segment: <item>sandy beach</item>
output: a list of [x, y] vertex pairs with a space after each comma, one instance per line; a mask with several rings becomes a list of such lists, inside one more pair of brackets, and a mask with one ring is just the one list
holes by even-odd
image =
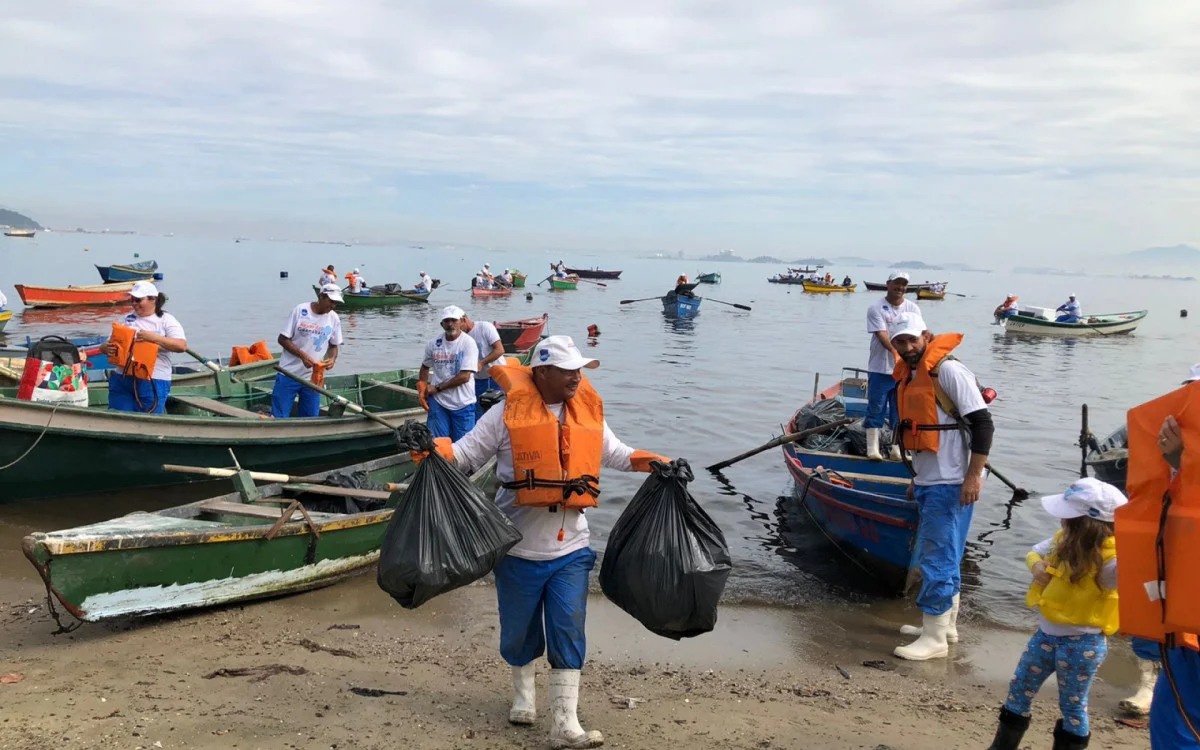
[[[40, 583], [30, 577], [8, 577], [0, 586], [6, 604], [0, 615], [0, 674], [20, 673], [21, 681], [0, 685], [0, 748], [84, 747], [89, 748], [546, 748], [546, 663], [539, 665], [539, 725], [528, 729], [506, 724], [510, 679], [499, 653], [494, 591], [482, 584], [450, 593], [415, 611], [403, 610], [380, 591], [370, 573], [324, 590], [244, 606], [139, 620], [84, 625], [71, 633], [54, 635]], [[1009, 673], [1027, 633], [969, 630], [949, 660], [909, 665], [889, 656], [896, 642], [892, 622], [862, 622], [855, 613], [724, 606], [716, 632], [680, 644], [654, 635], [598, 595], [589, 607], [589, 660], [584, 673], [580, 713], [584, 726], [603, 730], [609, 747], [916, 749], [987, 747]], [[1093, 743], [1096, 748], [1147, 748], [1147, 732], [1118, 726], [1110, 716], [1126, 688], [1100, 683], [1093, 693]], [[1043, 690], [1026, 745], [1050, 748], [1056, 701], [1052, 684]], [[883, 670], [863, 665], [879, 659]]]

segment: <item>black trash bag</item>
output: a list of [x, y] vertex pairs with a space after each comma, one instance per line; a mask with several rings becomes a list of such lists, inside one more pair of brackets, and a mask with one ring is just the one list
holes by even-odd
[[[845, 436], [848, 440], [848, 452], [853, 455], [860, 456], [866, 456], [867, 448], [866, 428], [864, 426], [864, 421], [860, 419], [843, 428]], [[880, 430], [880, 448], [882, 452], [886, 453], [893, 440], [893, 431], [886, 423]]]
[[484, 493], [474, 486], [462, 472], [436, 452], [427, 427], [420, 423], [408, 423], [400, 429], [400, 441], [410, 449], [430, 452], [414, 474], [383, 536], [377, 579], [379, 586], [393, 597], [403, 608], [414, 609], [434, 597], [473, 582], [487, 575], [522, 538], [520, 532]]
[[[341, 514], [366, 512], [380, 510], [387, 505], [388, 500], [368, 497], [338, 497], [315, 493], [301, 492], [296, 497], [308, 511]], [[363, 469], [349, 473], [336, 472], [325, 477], [321, 483], [325, 486], [378, 491], [385, 489], [382, 484], [371, 481], [369, 473]]]
[[[797, 432], [822, 426], [845, 418], [845, 406], [839, 399], [824, 399], [805, 405], [795, 416], [795, 428]], [[850, 439], [842, 427], [838, 427], [831, 432], [808, 436], [800, 444], [803, 448], [835, 453], [849, 453], [851, 449]]]
[[709, 632], [715, 627], [719, 600], [732, 567], [728, 547], [722, 532], [691, 496], [686, 486], [694, 477], [686, 459], [679, 459], [668, 464], [652, 463], [653, 470], [614, 525], [605, 552], [599, 577], [602, 590], [608, 598], [639, 621], [654, 634], [677, 640]]
[[505, 400], [505, 393], [501, 390], [490, 389], [479, 396], [479, 403], [485, 413], [491, 408]]
[[380, 293], [387, 295], [396, 295], [410, 290], [404, 288], [400, 283], [387, 283], [382, 286]]

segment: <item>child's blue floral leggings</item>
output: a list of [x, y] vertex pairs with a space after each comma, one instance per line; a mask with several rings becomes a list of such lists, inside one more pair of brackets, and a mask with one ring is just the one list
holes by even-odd
[[1032, 700], [1051, 674], [1057, 674], [1060, 707], [1065, 731], [1080, 736], [1088, 736], [1090, 732], [1087, 708], [1090, 688], [1097, 672], [1107, 655], [1107, 639], [1103, 634], [1064, 636], [1049, 636], [1039, 629], [1030, 640], [1013, 677], [1005, 706], [1009, 711], [1030, 717]]

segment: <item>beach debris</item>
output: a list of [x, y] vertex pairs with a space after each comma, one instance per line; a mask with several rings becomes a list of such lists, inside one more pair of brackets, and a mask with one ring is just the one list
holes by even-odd
[[222, 668], [203, 676], [204, 679], [212, 679], [218, 677], [251, 677], [251, 682], [261, 682], [272, 676], [284, 673], [295, 675], [301, 675], [308, 674], [308, 670], [302, 667], [279, 664], [270, 664], [252, 667], [236, 668]]
[[327, 630], [358, 630], [362, 627], [358, 624], [333, 624], [328, 627]]
[[365, 697], [382, 697], [388, 695], [404, 696], [408, 694], [408, 691], [394, 691], [371, 688], [353, 687], [348, 688], [354, 694]]
[[0, 684], [14, 684], [24, 680], [24, 674], [19, 672], [13, 672], [0, 675]]
[[840, 674], [846, 679], [848, 680], [851, 678], [850, 673], [839, 665], [835, 665], [835, 667]]
[[791, 689], [793, 693], [798, 696], [807, 698], [826, 697], [832, 695], [830, 691], [822, 689], [808, 688], [802, 688], [799, 687]]
[[1118, 716], [1113, 718], [1117, 724], [1136, 729], [1148, 729], [1149, 723], [1148, 718], [1127, 716]]
[[306, 638], [300, 639], [294, 643], [312, 652], [325, 652], [337, 656], [356, 658], [359, 656], [356, 652], [336, 647], [326, 647]]
[[616, 695], [610, 696], [610, 702], [620, 708], [632, 710], [639, 704], [645, 702], [645, 699]]
[[867, 660], [862, 662], [862, 666], [882, 671], [895, 671], [896, 668], [894, 664], [885, 660]]
[[108, 715], [102, 716], [95, 716], [91, 718], [94, 720], [102, 720], [121, 716], [120, 710], [115, 710]]

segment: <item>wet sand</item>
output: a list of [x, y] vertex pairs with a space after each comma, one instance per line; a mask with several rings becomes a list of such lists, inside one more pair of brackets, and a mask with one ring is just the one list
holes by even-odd
[[[84, 625], [70, 634], [53, 635], [40, 581], [20, 574], [0, 580], [0, 673], [21, 672], [22, 681], [0, 685], [0, 748], [92, 747], [101, 748], [547, 748], [546, 664], [539, 663], [539, 725], [520, 729], [506, 724], [510, 685], [507, 668], [497, 653], [498, 633], [494, 592], [488, 585], [471, 586], [434, 600], [415, 612], [403, 610], [378, 589], [371, 574], [307, 594], [192, 614]], [[1007, 681], [1028, 633], [975, 629], [964, 621], [964, 643], [952, 648], [951, 659], [913, 665], [889, 657], [897, 623], [864, 611], [723, 607], [716, 632], [678, 643], [656, 636], [601, 597], [593, 596], [589, 613], [589, 659], [584, 673], [580, 712], [585, 727], [603, 730], [609, 747], [916, 749], [987, 747]], [[1147, 732], [1117, 726], [1110, 716], [1128, 688], [1100, 682], [1093, 693], [1093, 748], [1142, 749], [1148, 745]], [[1025, 743], [1030, 747], [1050, 747], [1057, 700], [1051, 683], [1035, 705], [1035, 720]], [[893, 672], [864, 667], [862, 661], [881, 658]], [[400, 693], [363, 696], [354, 688]], [[238, 669], [261, 670], [244, 677], [230, 673]], [[912, 613], [898, 604], [897, 617]]]

